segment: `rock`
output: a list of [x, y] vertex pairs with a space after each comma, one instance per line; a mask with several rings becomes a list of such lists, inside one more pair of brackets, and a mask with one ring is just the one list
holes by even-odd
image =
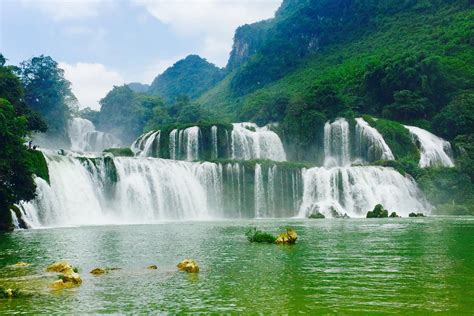
[[275, 242], [275, 243], [280, 244], [294, 244], [296, 241], [298, 237], [296, 232], [295, 231], [291, 229], [286, 229], [288, 230], [284, 233], [281, 233], [277, 238]]
[[399, 218], [400, 217], [396, 212], [392, 212], [389, 217], [392, 218]]
[[415, 213], [413, 212], [409, 214], [409, 217], [424, 217], [426, 216], [422, 213]]
[[384, 209], [382, 205], [381, 204], [377, 204], [374, 208], [373, 211], [370, 211], [368, 212], [366, 217], [369, 218], [387, 218], [388, 216], [388, 210]]
[[185, 259], [179, 263], [178, 264], [177, 266], [179, 270], [185, 271], [189, 273], [195, 273], [199, 272], [199, 267], [197, 263], [193, 260], [187, 259]]
[[350, 216], [346, 213], [345, 212], [342, 216], [343, 219], [350, 219]]
[[65, 282], [61, 279], [59, 280], [58, 280], [49, 285], [49, 288], [53, 290], [60, 290], [75, 287], [73, 286], [77, 286], [73, 283], [69, 282]]
[[49, 272], [53, 272], [64, 273], [70, 270], [73, 271], [73, 267], [68, 263], [64, 261], [58, 261], [60, 262], [56, 262], [47, 267], [46, 271]]
[[91, 269], [90, 274], [97, 275], [101, 275], [107, 273], [107, 270], [105, 269], [100, 268], [96, 268], [92, 270]]
[[325, 217], [326, 216], [318, 211], [316, 211], [314, 212], [307, 217], [310, 219], [324, 219]]
[[155, 270], [159, 268], [155, 265], [151, 265], [146, 268], [148, 269]]
[[18, 267], [25, 267], [29, 266], [29, 264], [25, 262], [18, 262], [13, 266]]
[[64, 274], [63, 278], [62, 276], [62, 281], [65, 283], [73, 283], [74, 285], [78, 285], [82, 284], [82, 280], [79, 274], [75, 272], [70, 273]]

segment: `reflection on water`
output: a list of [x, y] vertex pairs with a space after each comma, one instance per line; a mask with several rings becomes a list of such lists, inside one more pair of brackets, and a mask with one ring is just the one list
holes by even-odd
[[[249, 312], [254, 311], [286, 313], [315, 312], [429, 312], [472, 313], [474, 306], [474, 218], [433, 218], [417, 219], [278, 221], [274, 220], [195, 223], [169, 223], [157, 225], [90, 227], [21, 231], [0, 235], [0, 287], [20, 287], [29, 297], [10, 300], [0, 299], [0, 314], [19, 312], [38, 313], [99, 313], [126, 312], [145, 313], [154, 311], [181, 312]], [[55, 293], [46, 287], [57, 277], [43, 272], [46, 265], [61, 259], [66, 260], [79, 267], [84, 281], [82, 287]], [[249, 244], [243, 233], [251, 225], [276, 233], [291, 225], [301, 237], [295, 246]], [[192, 275], [176, 271], [176, 264], [186, 256], [197, 260], [201, 267], [201, 274]], [[117, 267], [122, 268], [100, 277], [93, 277], [87, 272], [96, 267]], [[28, 261], [32, 265], [22, 269], [10, 267], [18, 261]], [[157, 264], [158, 270], [145, 269], [152, 264]]]

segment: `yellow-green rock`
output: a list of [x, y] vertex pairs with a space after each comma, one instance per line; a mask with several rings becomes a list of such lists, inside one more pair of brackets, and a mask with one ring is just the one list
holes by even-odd
[[193, 260], [187, 259], [182, 260], [177, 266], [179, 270], [185, 271], [189, 273], [195, 273], [199, 272], [199, 267], [197, 263]]
[[46, 271], [49, 272], [65, 273], [69, 271], [69, 270], [73, 271], [73, 270], [72, 266], [68, 263], [64, 261], [59, 261], [57, 262], [56, 262], [47, 267]]
[[107, 271], [107, 270], [100, 268], [96, 268], [90, 271], [90, 273], [94, 275], [102, 275], [108, 272]]
[[155, 265], [151, 265], [146, 268], [148, 269], [155, 270], [159, 268]]
[[25, 262], [18, 262], [13, 266], [18, 267], [25, 267], [29, 266], [29, 264]]
[[294, 244], [296, 241], [298, 237], [296, 232], [295, 231], [291, 229], [286, 229], [288, 230], [284, 233], [281, 233], [277, 238], [275, 242], [275, 243], [280, 244]]

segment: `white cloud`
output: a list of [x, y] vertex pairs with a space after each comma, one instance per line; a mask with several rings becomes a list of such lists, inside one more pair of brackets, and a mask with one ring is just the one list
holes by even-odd
[[163, 23], [170, 26], [179, 36], [202, 36], [203, 42], [200, 53], [209, 60], [223, 67], [226, 62], [231, 49], [233, 34], [236, 28], [240, 25], [254, 22], [273, 17], [276, 10], [280, 5], [283, 0], [176, 0], [172, 1], [168, 0], [134, 0], [135, 4], [144, 6], [151, 15]]
[[110, 3], [110, 0], [20, 0], [24, 7], [40, 10], [42, 12], [50, 16], [56, 21], [72, 19], [80, 19], [93, 17], [98, 15], [99, 9], [106, 3]]
[[98, 101], [102, 98], [112, 89], [114, 85], [121, 85], [125, 82], [121, 75], [117, 72], [106, 68], [103, 64], [97, 63], [83, 63], [69, 64], [64, 62], [60, 62], [59, 67], [65, 70], [65, 76], [72, 84], [72, 90], [80, 104], [80, 108], [91, 107], [92, 109], [99, 110], [100, 108]]

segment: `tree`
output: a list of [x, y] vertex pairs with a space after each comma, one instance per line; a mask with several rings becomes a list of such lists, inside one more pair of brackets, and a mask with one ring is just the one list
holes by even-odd
[[449, 140], [453, 139], [458, 135], [466, 135], [474, 133], [474, 91], [468, 91], [461, 93], [452, 100], [439, 114], [434, 117], [433, 126], [435, 133]]
[[13, 105], [7, 99], [0, 99], [0, 196], [0, 230], [7, 230], [11, 229], [11, 221], [10, 208], [13, 204], [23, 200], [29, 200], [35, 197], [35, 184], [33, 180], [27, 149], [23, 144], [25, 135], [27, 134], [27, 121], [26, 117], [16, 115]]
[[12, 104], [17, 115], [24, 115], [27, 119], [27, 127], [29, 131], [45, 132], [47, 128], [46, 124], [41, 119], [37, 112], [32, 111], [24, 102], [24, 90], [21, 81], [15, 74], [15, 71], [19, 68], [12, 66], [5, 66], [6, 59], [0, 53], [0, 98], [3, 98], [7, 100]]
[[24, 99], [27, 105], [40, 114], [44, 121], [48, 124], [49, 134], [67, 142], [67, 124], [70, 117], [70, 112], [77, 102], [77, 100], [71, 90], [71, 83], [65, 79], [63, 70], [58, 67], [58, 63], [48, 56], [41, 55], [30, 59], [21, 63], [18, 73], [23, 84], [25, 92]]

